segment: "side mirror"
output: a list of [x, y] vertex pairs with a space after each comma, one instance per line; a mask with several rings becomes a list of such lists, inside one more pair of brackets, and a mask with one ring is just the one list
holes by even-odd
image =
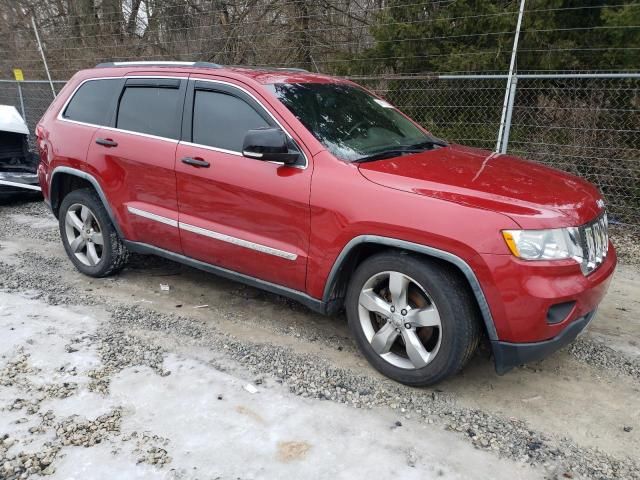
[[244, 138], [242, 152], [244, 157], [265, 161], [271, 161], [291, 165], [296, 164], [300, 157], [300, 153], [296, 151], [290, 151], [289, 146], [289, 142], [284, 132], [278, 128], [262, 128], [247, 131]]

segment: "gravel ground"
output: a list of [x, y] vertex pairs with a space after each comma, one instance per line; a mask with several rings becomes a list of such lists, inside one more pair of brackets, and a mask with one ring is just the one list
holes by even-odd
[[397, 411], [405, 418], [417, 418], [430, 424], [436, 423], [467, 436], [476, 447], [493, 450], [504, 456], [538, 466], [542, 465], [554, 472], [590, 478], [640, 478], [639, 464], [631, 461], [619, 461], [599, 452], [580, 448], [565, 438], [553, 439], [531, 429], [523, 422], [513, 419], [505, 419], [476, 410], [457, 408], [451, 400], [434, 392], [430, 396], [414, 395], [415, 390], [391, 382], [355, 375], [348, 370], [336, 368], [314, 355], [297, 355], [287, 349], [267, 344], [247, 344], [216, 332], [206, 332], [197, 323], [186, 318], [157, 313], [138, 307], [118, 307], [113, 313], [116, 324], [127, 325], [131, 328], [165, 332], [174, 335], [184, 335], [195, 339], [197, 343], [225, 353], [257, 374], [266, 374], [287, 385], [290, 391], [301, 396], [329, 400], [360, 408], [389, 407]]
[[631, 265], [640, 265], [640, 230], [633, 228], [625, 228], [618, 226], [610, 226], [610, 236], [621, 262]]
[[[234, 284], [224, 288], [230, 300], [254, 305], [242, 312], [213, 305], [204, 310], [188, 310], [182, 303], [158, 310], [162, 296], [137, 297], [128, 277], [93, 281], [76, 274], [60, 253], [55, 225], [40, 202], [0, 209], [0, 251], [16, 249], [15, 239], [25, 239], [25, 245], [0, 259], [0, 291], [55, 308], [88, 308], [101, 313], [91, 327], [76, 319], [77, 329], [60, 346], [61, 355], [77, 355], [92, 351], [91, 365], [62, 365], [52, 378], [46, 378], [45, 368], [33, 359], [36, 354], [28, 340], [10, 342], [0, 360], [0, 416], [0, 479], [27, 478], [31, 475], [62, 475], [74, 454], [70, 447], [91, 447], [94, 462], [126, 454], [135, 459], [139, 474], [163, 472], [175, 478], [208, 478], [184, 470], [179, 446], [167, 435], [122, 427], [135, 414], [117, 400], [123, 376], [137, 374], [167, 382], [186, 374], [170, 366], [174, 355], [203, 359], [210, 370], [249, 379], [256, 388], [287, 392], [294, 398], [303, 398], [311, 406], [329, 404], [355, 412], [366, 411], [366, 422], [388, 414], [397, 420], [388, 428], [397, 429], [424, 427], [429, 432], [448, 432], [445, 442], [467, 444], [483, 454], [475, 468], [505, 461], [515, 476], [538, 478], [640, 478], [637, 450], [631, 448], [626, 455], [612, 454], [620, 449], [587, 446], [561, 431], [543, 429], [520, 417], [480, 408], [465, 408], [453, 389], [412, 389], [384, 379], [360, 363], [353, 347], [337, 324], [321, 325], [302, 306]], [[584, 373], [586, 389], [605, 375], [612, 391], [640, 392], [640, 361], [585, 334], [567, 349], [567, 354]], [[137, 275], [170, 275], [172, 285], [180, 285], [182, 268], [151, 257], [135, 257], [130, 268]], [[106, 402], [104, 411], [94, 417], [81, 410], [60, 413], [49, 407], [52, 402], [70, 402], [87, 395]], [[305, 442], [285, 441], [278, 443], [278, 462], [307, 456], [309, 447]], [[631, 415], [621, 434], [635, 440], [638, 430], [638, 402], [619, 405]], [[421, 465], [421, 447], [405, 451], [402, 464], [411, 468]], [[11, 427], [29, 426], [21, 439], [4, 432], [3, 415], [14, 419]], [[311, 322], [304, 329], [277, 316], [282, 313]], [[258, 422], [269, 411], [236, 410]], [[16, 315], [0, 315], [0, 333]], [[260, 335], [240, 331], [239, 326], [262, 327]], [[34, 250], [30, 242], [50, 242], [52, 247]], [[633, 260], [634, 250], [618, 248], [626, 260]], [[255, 478], [232, 470], [235, 475], [221, 478]], [[273, 326], [266, 321], [272, 308], [276, 313]], [[557, 370], [541, 365], [543, 374], [553, 375]], [[445, 460], [441, 470], [456, 477]], [[349, 355], [357, 360], [339, 362]], [[424, 476], [439, 476], [437, 469]], [[307, 352], [301, 345], [314, 345]], [[144, 401], [135, 408], [146, 409]], [[74, 317], [66, 312], [60, 318]]]
[[604, 344], [596, 340], [584, 339], [579, 338], [569, 346], [568, 351], [579, 360], [597, 368], [630, 376], [640, 381], [640, 361], [629, 357], [620, 353]]
[[[525, 422], [500, 417], [477, 410], [457, 408], [449, 397], [433, 392], [430, 396], [416, 395], [413, 390], [385, 380], [356, 375], [345, 369], [337, 368], [315, 355], [299, 355], [286, 348], [268, 344], [239, 342], [232, 337], [206, 327], [199, 321], [180, 316], [157, 313], [140, 306], [109, 305], [110, 321], [95, 335], [74, 338], [65, 348], [71, 352], [88, 340], [97, 345], [103, 367], [90, 372], [89, 390], [106, 395], [111, 377], [129, 366], [147, 366], [161, 376], [171, 374], [163, 368], [163, 348], [147, 342], [148, 335], [140, 337], [128, 332], [160, 332], [180, 341], [221, 352], [261, 377], [267, 375], [296, 395], [341, 403], [357, 408], [390, 408], [398, 412], [403, 420], [411, 418], [437, 425], [464, 435], [478, 448], [491, 450], [502, 456], [537, 466], [543, 466], [552, 474], [560, 473], [589, 478], [640, 478], [637, 463], [612, 458], [597, 451], [581, 448], [567, 439], [554, 439], [529, 428]], [[61, 445], [91, 446], [100, 442], [105, 434], [119, 431], [120, 411], [114, 411], [93, 421], [67, 420], [56, 425], [60, 443], [52, 443], [38, 458], [45, 461], [39, 465], [46, 467]], [[637, 366], [603, 345], [581, 339], [570, 348], [571, 353], [587, 363], [620, 371], [638, 377]], [[70, 289], [48, 277], [48, 269], [40, 272], [34, 284], [28, 284], [29, 290], [34, 290], [35, 284], [41, 285], [42, 298], [54, 303], [96, 305], [95, 299], [82, 296], [71, 298], [65, 295]], [[23, 353], [10, 362], [0, 377], [1, 385], [13, 385], [4, 377], [20, 379], [18, 373], [31, 373]], [[1, 282], [6, 291], [23, 291], [25, 269], [15, 269]], [[47, 395], [40, 398], [55, 396], [61, 398], [71, 395], [77, 386], [71, 382], [60, 386], [46, 386]], [[33, 455], [11, 459], [0, 459], [11, 463], [17, 460], [28, 469], [38, 468]], [[38, 405], [25, 403], [8, 407], [15, 409], [25, 408], [28, 413], [36, 413]], [[28, 254], [21, 257], [22, 265], [36, 261], [41, 265], [42, 259]], [[168, 463], [166, 451], [159, 449], [150, 455], [161, 455], [157, 463]], [[31, 386], [22, 386], [28, 392]]]

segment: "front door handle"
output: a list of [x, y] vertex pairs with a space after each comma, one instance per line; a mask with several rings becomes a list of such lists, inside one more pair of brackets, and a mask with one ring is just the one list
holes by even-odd
[[109, 148], [111, 147], [115, 147], [119, 144], [118, 143], [110, 139], [96, 138], [95, 143]]
[[206, 168], [210, 168], [210, 163], [205, 160], [201, 158], [196, 157], [194, 158], [190, 157], [186, 157], [181, 159], [181, 161], [186, 164], [198, 167]]

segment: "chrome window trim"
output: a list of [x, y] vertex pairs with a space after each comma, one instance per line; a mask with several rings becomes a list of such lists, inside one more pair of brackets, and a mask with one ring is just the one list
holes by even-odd
[[123, 129], [116, 128], [87, 123], [69, 119], [61, 118], [60, 120], [64, 122], [70, 123], [97, 128], [109, 131], [118, 132], [136, 136], [144, 137], [171, 143], [177, 145], [179, 142], [179, 140], [154, 135], [140, 132], [136, 132]]
[[260, 244], [224, 234], [182, 222], [179, 222], [179, 228], [184, 230], [204, 236], [235, 245], [282, 258], [293, 261], [297, 260], [297, 254], [288, 252]]
[[[119, 132], [185, 145], [198, 148], [202, 148], [222, 153], [244, 157], [243, 152], [229, 150], [211, 146], [138, 132], [131, 131], [108, 126], [104, 126], [65, 118], [63, 114], [68, 105], [82, 85], [88, 82], [93, 81], [112, 79], [127, 79], [131, 78], [148, 79], [158, 79], [156, 78], [202, 81], [228, 86], [238, 89], [253, 99], [285, 133], [290, 140], [297, 146], [305, 161], [304, 165], [292, 165], [291, 167], [304, 170], [308, 168], [309, 162], [307, 155], [290, 133], [258, 98], [246, 89], [233, 83], [218, 80], [186, 76], [158, 75], [127, 75], [125, 76], [109, 76], [90, 78], [84, 80], [79, 84], [76, 87], [66, 100], [59, 112], [56, 118], [59, 121]], [[279, 165], [283, 163], [276, 162], [265, 162]]]
[[184, 141], [180, 141], [180, 144], [197, 148], [201, 148], [222, 153], [238, 156], [243, 156], [241, 152], [238, 152], [211, 146], [205, 145]]
[[172, 227], [178, 228], [178, 221], [156, 214], [134, 207], [128, 205], [127, 210], [131, 213], [138, 216], [149, 219], [168, 225]]

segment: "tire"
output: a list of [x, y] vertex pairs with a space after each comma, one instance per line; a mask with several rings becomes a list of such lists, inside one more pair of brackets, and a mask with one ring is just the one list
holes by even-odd
[[99, 278], [112, 275], [120, 271], [126, 264], [129, 254], [127, 249], [114, 227], [103, 204], [93, 189], [79, 189], [71, 192], [63, 199], [59, 212], [59, 226], [61, 238], [66, 252], [72, 262], [78, 270], [86, 275]]
[[[387, 252], [374, 255], [359, 265], [350, 280], [345, 303], [349, 326], [358, 347], [373, 367], [389, 378], [410, 386], [428, 386], [439, 382], [461, 370], [471, 357], [478, 346], [482, 331], [477, 305], [467, 284], [457, 271], [438, 262], [399, 252]], [[401, 293], [406, 282], [406, 294]]]

